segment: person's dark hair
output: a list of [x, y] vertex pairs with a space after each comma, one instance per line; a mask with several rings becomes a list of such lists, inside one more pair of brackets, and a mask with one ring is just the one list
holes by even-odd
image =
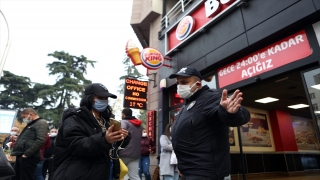
[[170, 129], [171, 125], [171, 124], [170, 122], [169, 125], [168, 123], [163, 133], [163, 135], [166, 135], [169, 139], [171, 135]]
[[112, 114], [112, 110], [111, 106], [108, 105], [105, 111], [101, 113], [101, 115], [106, 121], [107, 119], [108, 123], [110, 118], [115, 118], [115, 116], [116, 115]]
[[87, 107], [88, 110], [92, 110], [92, 106], [94, 98], [94, 94], [91, 94], [87, 95], [83, 95], [85, 96], [81, 99], [80, 103], [80, 107], [84, 107], [83, 106]]
[[132, 110], [130, 108], [126, 108], [122, 110], [122, 113], [127, 117], [128, 116], [132, 116]]

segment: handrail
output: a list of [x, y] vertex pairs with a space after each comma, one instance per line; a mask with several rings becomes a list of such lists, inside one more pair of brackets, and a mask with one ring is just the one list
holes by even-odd
[[186, 7], [193, 1], [191, 0], [179, 0], [177, 4], [175, 4], [161, 20], [161, 28], [162, 30], [168, 27], [170, 23], [174, 20], [176, 16], [184, 12]]

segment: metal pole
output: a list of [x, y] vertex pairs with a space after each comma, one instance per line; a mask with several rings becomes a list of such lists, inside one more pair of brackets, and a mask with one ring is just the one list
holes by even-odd
[[1, 78], [4, 66], [7, 56], [8, 53], [10, 48], [11, 42], [10, 36], [9, 27], [8, 23], [2, 11], [0, 9], [0, 12], [2, 15], [6, 23], [8, 32], [8, 38], [6, 47], [4, 53], [0, 62], [0, 80]]
[[242, 141], [240, 132], [240, 128], [238, 125], [237, 129], [238, 133], [239, 146], [240, 150], [241, 161], [242, 167], [242, 172], [243, 180], [246, 180], [245, 170], [246, 170], [244, 161], [242, 145]]
[[182, 12], [184, 12], [184, 0], [180, 0]]

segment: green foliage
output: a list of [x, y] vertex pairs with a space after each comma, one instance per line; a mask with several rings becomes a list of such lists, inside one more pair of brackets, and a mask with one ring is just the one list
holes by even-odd
[[[64, 109], [68, 108], [77, 107], [72, 102], [72, 100], [76, 100], [81, 96], [83, 95], [84, 89], [87, 85], [92, 83], [91, 81], [86, 79], [83, 75], [87, 73], [87, 66], [91, 65], [93, 68], [96, 61], [88, 60], [85, 56], [81, 55], [80, 57], [74, 56], [64, 52], [65, 51], [56, 51], [53, 53], [47, 55], [52, 56], [58, 60], [46, 65], [49, 70], [49, 75], [53, 75], [57, 77], [56, 82], [53, 86], [54, 91], [52, 98], [56, 103], [56, 107], [53, 112], [43, 112], [44, 116], [55, 121], [53, 122], [57, 124]], [[52, 97], [46, 97], [50, 99], [47, 102], [48, 104]], [[59, 115], [58, 119], [55, 114]]]
[[140, 114], [136, 117], [141, 120], [142, 120], [143, 124], [142, 122], [142, 127], [145, 128], [147, 127], [147, 110], [140, 110]]
[[[138, 70], [132, 63], [130, 58], [127, 56], [126, 55], [122, 62], [125, 66], [125, 75], [122, 76], [118, 79], [121, 80], [123, 82], [124, 82], [123, 80], [127, 79], [125, 78], [130, 78], [135, 79], [143, 77], [143, 76]], [[117, 91], [121, 94], [124, 94], [124, 83], [123, 83], [119, 85], [119, 90]]]
[[0, 82], [1, 88], [0, 93], [0, 108], [3, 109], [10, 109], [12, 110], [17, 109], [17, 110], [25, 108], [31, 105], [31, 104], [34, 100], [34, 96], [29, 96], [31, 92], [31, 91], [30, 87], [32, 83], [28, 77], [20, 76], [15, 75], [8, 71], [3, 71], [4, 74], [2, 78], [1, 76]]
[[0, 109], [7, 109], [18, 110], [18, 119], [21, 123], [21, 118], [19, 118], [19, 111], [25, 108], [30, 107], [34, 108], [38, 113], [42, 117], [49, 121], [51, 121], [53, 126], [57, 127], [64, 109], [68, 108], [77, 107], [72, 102], [72, 100], [76, 100], [83, 95], [84, 89], [91, 81], [86, 79], [83, 75], [87, 73], [87, 66], [91, 65], [93, 68], [96, 61], [89, 60], [84, 56], [82, 55], [78, 57], [69, 54], [62, 51], [55, 51], [55, 52], [47, 55], [57, 59], [46, 66], [49, 70], [49, 75], [56, 76], [56, 83], [52, 85], [49, 85], [31, 82], [30, 78], [16, 75], [8, 71], [3, 71], [4, 75], [0, 80]]

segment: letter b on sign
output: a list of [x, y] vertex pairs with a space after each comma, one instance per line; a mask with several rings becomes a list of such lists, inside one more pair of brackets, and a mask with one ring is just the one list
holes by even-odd
[[217, 14], [219, 11], [221, 7], [220, 2], [216, 0], [208, 0], [205, 2], [205, 6], [206, 16], [207, 18], [211, 17]]

